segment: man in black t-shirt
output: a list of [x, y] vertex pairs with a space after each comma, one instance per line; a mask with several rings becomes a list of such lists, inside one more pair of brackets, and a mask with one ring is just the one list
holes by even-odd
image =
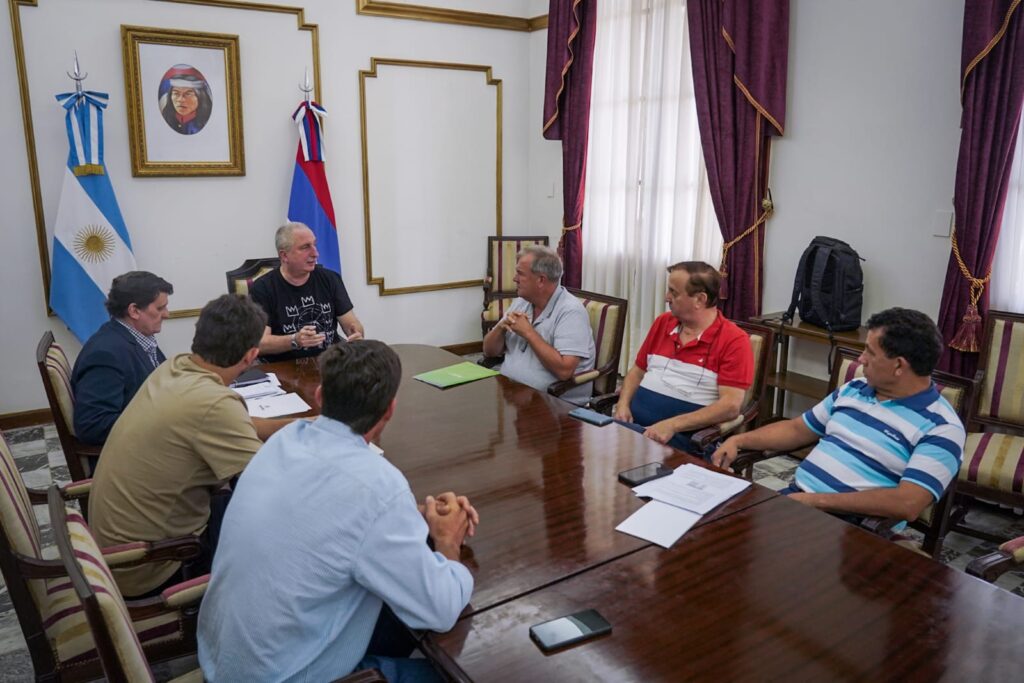
[[350, 340], [362, 338], [364, 328], [354, 313], [352, 304], [340, 275], [317, 264], [318, 253], [314, 233], [302, 223], [287, 223], [277, 230], [274, 239], [281, 263], [280, 268], [267, 273], [252, 285], [249, 295], [268, 313], [268, 324], [259, 345], [261, 359], [273, 361], [315, 356], [337, 341], [336, 325], [340, 323], [344, 337]]

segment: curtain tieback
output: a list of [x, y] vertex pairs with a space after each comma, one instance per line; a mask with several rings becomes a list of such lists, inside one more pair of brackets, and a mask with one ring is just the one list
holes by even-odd
[[771, 217], [774, 211], [774, 206], [772, 196], [769, 188], [767, 195], [762, 200], [761, 204], [762, 208], [762, 212], [758, 219], [743, 232], [735, 238], [723, 244], [719, 271], [721, 279], [719, 299], [728, 299], [727, 274], [728, 276], [726, 263], [729, 250], [742, 240], [751, 234], [761, 225], [765, 223], [767, 219]]
[[963, 259], [960, 252], [956, 236], [955, 220], [951, 232], [951, 240], [952, 250], [962, 275], [970, 283], [970, 301], [955, 336], [949, 343], [949, 347], [962, 352], [977, 353], [980, 348], [979, 341], [983, 320], [978, 312], [977, 305], [986, 285], [991, 277], [991, 263], [985, 277], [980, 279], [973, 276]]
[[563, 234], [570, 231], [577, 230], [581, 228], [582, 222], [579, 222], [574, 225], [570, 226], [564, 226], [563, 224], [562, 231]]

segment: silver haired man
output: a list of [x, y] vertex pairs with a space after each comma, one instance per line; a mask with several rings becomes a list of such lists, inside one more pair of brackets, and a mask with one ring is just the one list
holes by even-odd
[[[484, 337], [483, 350], [486, 357], [505, 356], [500, 373], [544, 392], [552, 382], [568, 379], [577, 374], [594, 368], [596, 352], [588, 315], [581, 302], [561, 285], [562, 263], [556, 252], [549, 247], [537, 245], [524, 248], [518, 255], [514, 280], [518, 295], [505, 317]], [[575, 402], [583, 402], [591, 396], [592, 382], [570, 389], [561, 398]]]

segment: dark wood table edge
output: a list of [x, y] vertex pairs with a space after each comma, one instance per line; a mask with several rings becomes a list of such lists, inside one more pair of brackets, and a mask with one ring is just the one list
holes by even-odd
[[[655, 544], [647, 542], [638, 548], [610, 557], [515, 595], [504, 598], [481, 609], [460, 614], [458, 621], [479, 616], [484, 613], [574, 578], [583, 574], [652, 548], [659, 547]], [[420, 649], [441, 673], [453, 681], [460, 683], [472, 683], [473, 679], [468, 676], [448, 653], [434, 641], [434, 632], [424, 631], [411, 631]], [[690, 530], [711, 525], [740, 513], [744, 513], [756, 507], [783, 498], [774, 491], [774, 495], [728, 512], [702, 523], [698, 522]], [[728, 500], [720, 505], [728, 505]], [[705, 514], [714, 512], [716, 508]]]

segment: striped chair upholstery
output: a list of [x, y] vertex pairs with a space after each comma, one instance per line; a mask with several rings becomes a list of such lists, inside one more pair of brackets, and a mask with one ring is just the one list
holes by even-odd
[[[970, 432], [967, 437], [959, 480], [966, 484], [972, 484], [982, 488], [1016, 495], [1024, 499], [1024, 436], [987, 432]], [[1015, 504], [1011, 499], [1006, 504]], [[986, 493], [980, 493], [981, 497], [986, 497]]]
[[61, 346], [56, 344], [52, 332], [47, 331], [42, 336], [36, 348], [36, 362], [40, 374], [70, 475], [73, 480], [79, 480], [87, 478], [90, 471], [89, 459], [99, 457], [100, 447], [87, 445], [78, 440], [74, 431], [74, 396], [71, 381], [71, 366], [65, 353]]
[[[744, 395], [741, 406], [746, 407], [756, 398], [755, 394], [759, 391], [758, 379], [764, 371], [764, 364], [767, 355], [764, 350], [767, 341], [764, 333], [755, 332], [748, 335], [751, 345], [754, 361], [753, 371], [755, 379], [747, 389]], [[732, 419], [718, 424], [717, 426], [722, 435], [730, 433], [742, 425], [746, 416], [742, 413]]]
[[625, 322], [628, 305], [626, 300], [574, 289], [568, 288], [582, 303], [588, 314], [595, 344], [595, 366], [593, 370], [577, 375], [571, 379], [572, 385], [566, 389], [593, 381], [595, 395], [605, 394], [614, 392], [616, 387], [618, 366], [621, 353]]
[[549, 245], [548, 236], [490, 236], [488, 239], [487, 272], [484, 282], [484, 298], [481, 316], [482, 333], [486, 334], [504, 315], [509, 306], [516, 297], [516, 288], [514, 278], [517, 255], [522, 248], [534, 245]]
[[280, 263], [279, 257], [271, 258], [249, 259], [236, 269], [226, 272], [227, 291], [231, 294], [248, 295], [253, 283], [262, 276], [278, 267]]
[[[987, 318], [979, 365], [983, 373], [978, 399], [969, 423], [969, 430], [957, 490], [962, 494], [1014, 507], [1024, 507], [1024, 315], [990, 310]], [[954, 527], [959, 531], [998, 542], [1005, 540], [969, 526], [965, 521]]]
[[482, 324], [489, 324], [488, 329], [498, 322], [504, 315], [516, 297], [514, 296], [495, 296], [485, 303], [485, 307], [481, 315]]
[[984, 363], [979, 365], [984, 372], [975, 418], [1007, 422], [1024, 429], [1024, 316], [1015, 316], [991, 310], [986, 338]]
[[[50, 578], [26, 578], [20, 560], [30, 560], [59, 567], [59, 561], [44, 559], [42, 542], [31, 497], [18, 471], [7, 442], [0, 440], [0, 567], [32, 658], [38, 679], [58, 672], [60, 680], [88, 680], [100, 675], [96, 646], [70, 580], [65, 576]], [[176, 654], [186, 654], [191, 648], [186, 645], [180, 611], [175, 610], [138, 620], [133, 625], [139, 639], [146, 644], [180, 650]], [[114, 556], [129, 560], [139, 551], [131, 546], [146, 546], [139, 543], [104, 550]], [[88, 489], [88, 481], [74, 483], [62, 489], [64, 495]]]
[[71, 367], [65, 352], [59, 344], [53, 343], [46, 353], [45, 367], [56, 392], [60, 413], [53, 418], [61, 420], [71, 434], [75, 435], [73, 423], [74, 409], [74, 398], [71, 381]]
[[[76, 614], [85, 613], [76, 639], [87, 639], [97, 645], [102, 666], [110, 681], [155, 681], [142, 645], [146, 636], [139, 623], [133, 621], [104, 556], [80, 513], [72, 508], [64, 508], [64, 524], [55, 524], [55, 531], [58, 535], [58, 544], [69, 579], [63, 580], [69, 591], [67, 611], [76, 610]], [[201, 673], [194, 671], [174, 681], [202, 681]], [[55, 502], [51, 496], [51, 512]]]

